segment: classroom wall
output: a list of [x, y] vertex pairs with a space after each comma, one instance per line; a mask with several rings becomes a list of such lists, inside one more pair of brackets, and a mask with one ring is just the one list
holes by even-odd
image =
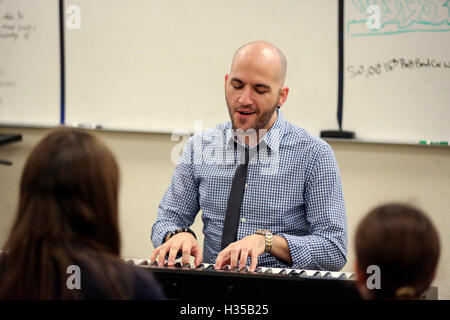
[[[438, 273], [433, 285], [439, 286], [439, 299], [450, 299], [450, 273], [448, 267], [450, 263], [450, 241], [448, 229], [450, 222], [450, 210], [448, 204], [450, 193], [450, 148], [440, 147], [338, 142], [331, 142], [341, 170], [347, 211], [349, 238], [349, 247], [348, 262], [343, 270], [352, 272], [354, 261], [353, 238], [356, 227], [361, 218], [375, 205], [389, 201], [405, 201], [421, 207], [430, 215], [440, 233], [442, 247]], [[171, 141], [171, 135], [162, 134], [113, 132], [98, 132], [99, 136], [106, 142], [117, 156], [121, 170], [120, 222], [122, 237], [122, 257], [133, 257], [148, 258], [153, 249], [150, 239], [150, 230], [155, 219], [158, 204], [169, 183], [175, 165], [171, 161], [171, 150], [179, 141]], [[0, 159], [10, 159], [15, 164], [11, 167], [0, 165], [0, 246], [3, 246], [14, 218], [21, 170], [32, 147], [49, 129], [2, 127], [0, 131], [4, 133], [22, 133], [24, 141], [0, 147]], [[203, 242], [201, 220], [199, 214], [193, 228]]]

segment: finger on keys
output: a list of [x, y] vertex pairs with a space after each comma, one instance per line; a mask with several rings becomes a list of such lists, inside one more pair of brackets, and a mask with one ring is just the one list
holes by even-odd
[[153, 252], [150, 258], [150, 260], [152, 263], [156, 261], [156, 258], [158, 255], [160, 248], [156, 248]]
[[240, 269], [244, 268], [246, 265], [249, 252], [249, 249], [245, 248], [244, 247], [241, 251], [240, 255], [239, 268]]
[[201, 247], [197, 245], [194, 249], [194, 255], [195, 259], [194, 261], [195, 267], [197, 267], [202, 263], [203, 259], [203, 255]]
[[165, 262], [165, 258], [167, 254], [167, 250], [166, 246], [163, 246], [160, 251], [159, 253], [158, 260], [158, 266], [162, 267], [163, 266]]
[[250, 271], [255, 271], [257, 265], [258, 259], [258, 254], [252, 252], [251, 254], [251, 258]]
[[218, 255], [216, 259], [215, 265], [215, 269], [221, 269], [225, 263], [225, 260], [229, 260], [229, 248], [225, 248], [225, 249], [221, 251]]
[[230, 265], [230, 269], [237, 267], [237, 265], [239, 257], [240, 251], [241, 249], [237, 247], [234, 247], [231, 251]]
[[168, 258], [168, 262], [167, 260], [169, 266], [173, 266], [175, 264], [175, 260], [178, 252], [180, 250], [176, 247], [172, 246], [170, 249]]
[[189, 264], [191, 251], [192, 246], [191, 245], [189, 242], [185, 242], [183, 245], [182, 252], [182, 264], [184, 265]]

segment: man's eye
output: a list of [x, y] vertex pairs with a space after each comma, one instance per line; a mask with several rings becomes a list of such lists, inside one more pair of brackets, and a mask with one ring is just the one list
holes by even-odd
[[244, 86], [238, 85], [233, 84], [234, 89], [239, 89], [237, 90], [244, 88], [242, 87]]
[[260, 89], [256, 88], [255, 91], [259, 94], [264, 94], [268, 92], [268, 90], [266, 89]]

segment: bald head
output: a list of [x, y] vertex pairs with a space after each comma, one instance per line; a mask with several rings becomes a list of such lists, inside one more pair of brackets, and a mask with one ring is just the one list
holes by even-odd
[[280, 85], [283, 86], [285, 81], [287, 68], [287, 61], [285, 56], [281, 50], [274, 45], [268, 42], [264, 41], [255, 41], [246, 44], [240, 47], [235, 53], [233, 57], [231, 68], [231, 73], [234, 67], [237, 60], [241, 61], [246, 59], [254, 61], [256, 58], [263, 64], [271, 65], [275, 68], [277, 79]]

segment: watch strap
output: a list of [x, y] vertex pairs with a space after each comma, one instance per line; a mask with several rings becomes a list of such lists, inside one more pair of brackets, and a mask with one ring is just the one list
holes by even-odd
[[269, 253], [271, 252], [273, 241], [273, 235], [271, 231], [259, 229], [256, 232], [256, 234], [264, 235], [265, 237], [265, 247], [264, 252]]
[[187, 232], [193, 235], [195, 239], [197, 239], [196, 235], [193, 230], [192, 230], [189, 228], [180, 228], [175, 230], [174, 230], [171, 232], [170, 232], [166, 241], [170, 239], [170, 238], [179, 233], [186, 232]]

